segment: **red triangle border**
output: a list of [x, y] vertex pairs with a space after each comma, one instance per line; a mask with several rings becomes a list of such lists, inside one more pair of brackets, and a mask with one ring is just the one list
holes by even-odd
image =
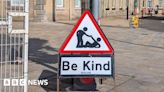
[[[104, 34], [100, 27], [97, 23], [94, 18], [90, 12], [91, 11], [86, 10], [82, 15], [77, 23], [74, 27], [72, 31], [67, 38], [64, 43], [59, 50], [59, 53], [62, 54], [113, 54], [114, 52], [114, 50]], [[72, 37], [83, 20], [86, 15], [88, 15], [90, 18], [92, 22], [96, 28], [98, 32], [105, 42], [105, 43], [107, 46], [109, 50], [107, 51], [108, 50], [103, 50], [99, 51], [101, 50], [95, 51], [97, 50], [90, 51], [92, 50], [88, 51], [80, 51], [70, 50], [64, 51], [65, 48]]]

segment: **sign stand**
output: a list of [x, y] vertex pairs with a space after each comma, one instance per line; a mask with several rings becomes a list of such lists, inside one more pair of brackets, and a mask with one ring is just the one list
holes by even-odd
[[[58, 70], [57, 87], [57, 91], [59, 92], [60, 90], [60, 83], [59, 78], [75, 78], [94, 77], [101, 77], [99, 78], [108, 77], [113, 77], [115, 80], [114, 76], [115, 72], [114, 71], [114, 50], [111, 45], [108, 41], [107, 37], [104, 35], [103, 31], [102, 31], [92, 15], [88, 10], [86, 10], [81, 17], [64, 43], [61, 47], [59, 51], [59, 66]], [[102, 78], [101, 81], [102, 83]]]
[[[58, 77], [57, 80], [57, 92], [60, 92], [60, 82]], [[117, 92], [116, 83], [115, 77], [114, 79], [113, 77], [114, 89], [113, 87], [114, 91], [115, 92]], [[100, 84], [103, 84], [102, 77], [100, 80]]]
[[57, 92], [60, 92], [60, 82], [58, 76], [57, 79]]
[[[56, 78], [57, 83], [56, 88], [57, 86], [57, 92], [60, 92], [60, 83], [59, 72], [58, 74], [59, 70], [59, 67], [57, 70], [57, 80]], [[61, 55], [59, 53], [58, 57], [58, 61], [60, 58], [59, 56]], [[59, 60], [58, 63], [60, 63]]]
[[113, 78], [114, 86], [114, 92], [117, 92], [116, 87], [116, 82], [115, 78]]
[[[113, 72], [114, 70], [113, 79], [112, 77], [114, 84], [114, 92], [117, 92], [116, 87], [116, 80], [115, 75], [116, 77], [115, 72], [115, 68], [114, 68]], [[112, 55], [114, 56], [114, 54]], [[113, 66], [115, 67], [115, 65]], [[115, 57], [113, 57], [113, 58], [114, 58]]]

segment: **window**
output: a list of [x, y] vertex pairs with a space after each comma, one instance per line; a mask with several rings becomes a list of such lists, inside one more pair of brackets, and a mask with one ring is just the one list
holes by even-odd
[[81, 6], [81, 0], [75, 0], [75, 6], [76, 8], [80, 8]]
[[119, 5], [119, 9], [122, 10], [123, 6], [123, 0], [120, 0]]
[[59, 7], [63, 7], [64, 5], [63, 0], [56, 0], [56, 6]]
[[148, 0], [148, 7], [151, 8], [152, 6], [152, 1], [150, 0]]
[[138, 6], [138, 0], [134, 0], [134, 8], [137, 8]]
[[24, 2], [26, 1], [22, 0], [11, 0], [11, 6], [24, 6]]
[[163, 6], [163, 0], [159, 0], [159, 7], [162, 8]]
[[116, 0], [112, 0], [112, 10], [115, 10], [116, 4]]
[[143, 1], [142, 7], [145, 7], [145, 1]]

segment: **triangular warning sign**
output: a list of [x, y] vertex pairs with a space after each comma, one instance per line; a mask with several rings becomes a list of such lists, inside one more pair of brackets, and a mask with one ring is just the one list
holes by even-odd
[[112, 47], [98, 25], [93, 17], [89, 11], [85, 11], [83, 15], [82, 15], [80, 19], [77, 23], [68, 37], [62, 46], [59, 51], [60, 54], [92, 54], [113, 54], [113, 49]]

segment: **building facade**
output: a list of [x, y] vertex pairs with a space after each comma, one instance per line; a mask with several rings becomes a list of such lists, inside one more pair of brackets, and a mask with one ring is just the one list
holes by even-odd
[[[71, 20], [79, 18], [81, 14], [81, 10], [84, 4], [90, 1], [91, 0], [30, 0], [30, 17], [31, 21], [50, 21], [67, 20]], [[100, 4], [100, 13], [101, 17], [105, 17], [111, 15], [125, 15], [126, 13], [127, 0], [99, 0]], [[131, 2], [130, 6], [134, 6], [132, 4]], [[133, 0], [129, 0], [131, 1]]]
[[80, 0], [30, 0], [30, 17], [31, 21], [49, 21], [66, 20], [70, 20], [78, 18], [81, 14], [81, 4]]
[[[67, 20], [71, 20], [79, 18], [81, 14], [81, 11], [86, 3], [88, 2], [88, 4], [90, 0], [30, 0], [30, 21], [50, 21]], [[129, 7], [129, 14], [135, 10], [135, 9], [139, 12], [141, 12], [142, 9], [154, 8], [155, 9], [158, 4], [159, 12], [160, 13], [163, 8], [164, 10], [164, 0], [99, 0], [100, 6], [100, 15], [101, 17], [114, 16], [122, 16], [126, 15], [127, 4]], [[14, 4], [16, 5], [18, 1], [19, 3], [23, 0], [10, 0], [15, 2], [9, 2]], [[0, 3], [5, 3], [5, 1], [11, 1], [9, 0], [0, 0]], [[4, 12], [3, 11], [2, 11], [4, 7], [1, 7], [0, 5], [0, 13]], [[1, 13], [0, 16], [2, 15]], [[4, 14], [6, 13], [2, 13]]]

